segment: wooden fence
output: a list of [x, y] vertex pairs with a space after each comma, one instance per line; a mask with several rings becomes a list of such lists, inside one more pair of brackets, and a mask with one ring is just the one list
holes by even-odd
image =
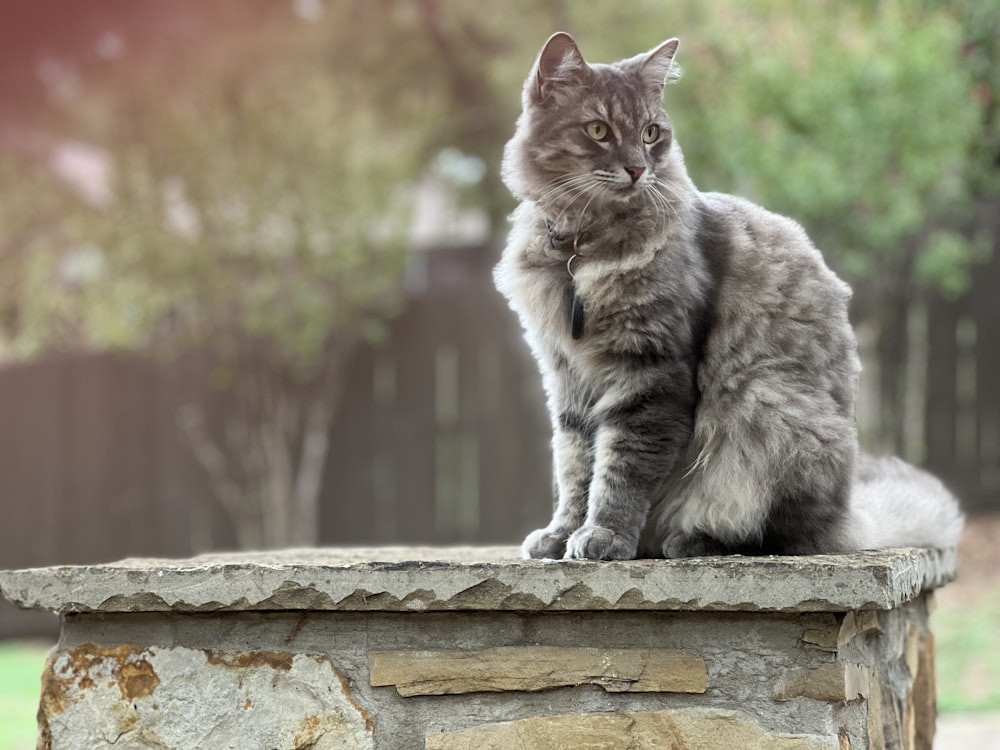
[[[408, 309], [393, 325], [387, 342], [357, 354], [333, 437], [323, 492], [320, 538], [322, 544], [518, 543], [525, 532], [547, 522], [551, 499], [549, 430], [537, 373], [512, 314], [493, 288], [489, 273], [496, 253], [480, 249], [428, 253]], [[177, 370], [133, 357], [93, 354], [0, 369], [0, 568], [102, 561], [128, 556], [182, 556], [235, 545], [234, 536], [177, 427], [176, 411], [190, 385]], [[936, 300], [928, 307], [923, 439], [927, 464], [960, 492], [968, 508], [996, 507], [1000, 492], [1000, 334], [1000, 264], [979, 272], [973, 292], [957, 304]], [[0, 606], [0, 637], [51, 629], [52, 623]]]
[[[969, 293], [954, 302], [933, 296], [927, 307], [927, 372], [924, 414], [925, 465], [945, 480], [960, 496], [967, 510], [1000, 509], [1000, 254], [999, 250], [989, 262], [976, 268]], [[1000, 237], [999, 220], [996, 229]]]

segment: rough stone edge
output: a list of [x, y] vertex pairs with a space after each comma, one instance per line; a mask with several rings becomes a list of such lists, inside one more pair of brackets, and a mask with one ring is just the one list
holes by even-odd
[[[956, 561], [955, 550], [911, 548], [809, 557], [720, 557], [614, 562], [517, 560], [515, 548], [393, 548], [371, 549], [334, 548], [263, 553], [214, 554], [182, 560], [131, 559], [109, 564], [0, 571], [0, 594], [19, 607], [67, 613], [81, 612], [349, 611], [691, 611], [834, 612], [868, 609], [891, 609], [953, 579]], [[752, 600], [745, 592], [764, 594]]]

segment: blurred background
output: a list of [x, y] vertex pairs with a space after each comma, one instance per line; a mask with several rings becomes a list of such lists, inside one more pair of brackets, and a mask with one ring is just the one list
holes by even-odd
[[[942, 476], [974, 516], [962, 550], [964, 580], [941, 593], [982, 617], [956, 620], [954, 642], [954, 708], [1000, 708], [1000, 660], [983, 662], [978, 641], [1000, 633], [1000, 597], [994, 583], [1000, 540], [1000, 424], [1000, 0], [897, 1], [635, 0], [628, 2], [397, 0], [4, 0], [0, 12], [0, 568], [106, 561], [126, 556], [185, 556], [209, 550], [322, 544], [515, 543], [550, 516], [549, 430], [535, 365], [491, 279], [513, 202], [497, 176], [500, 156], [520, 108], [520, 87], [540, 46], [555, 29], [573, 32], [591, 62], [618, 60], [680, 35], [684, 78], [665, 95], [693, 179], [702, 189], [735, 192], [802, 222], [832, 265], [856, 289], [852, 310], [865, 364], [858, 414], [865, 448], [903, 455]], [[55, 622], [0, 604], [0, 637], [52, 635]]]

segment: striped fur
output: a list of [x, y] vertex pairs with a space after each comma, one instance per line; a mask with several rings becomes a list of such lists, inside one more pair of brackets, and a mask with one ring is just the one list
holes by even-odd
[[[910, 466], [882, 484], [867, 462], [858, 466], [854, 405], [859, 362], [847, 312], [850, 290], [828, 267], [799, 224], [732, 196], [699, 192], [689, 179], [662, 100], [664, 83], [676, 77], [676, 40], [614, 65], [588, 65], [569, 35], [557, 34], [545, 45], [524, 87], [522, 114], [504, 155], [503, 178], [521, 203], [513, 214], [509, 242], [495, 271], [496, 284], [519, 316], [541, 372], [551, 418], [557, 503], [551, 524], [525, 539], [525, 556], [607, 559], [737, 552], [803, 554], [912, 543], [945, 546], [954, 544], [962, 525], [956, 502], [946, 491], [924, 492], [928, 478]], [[889, 505], [854, 488], [894, 485], [909, 482], [902, 501]], [[569, 311], [575, 293], [586, 311], [583, 337], [571, 338]], [[895, 535], [903, 511], [918, 528]]]

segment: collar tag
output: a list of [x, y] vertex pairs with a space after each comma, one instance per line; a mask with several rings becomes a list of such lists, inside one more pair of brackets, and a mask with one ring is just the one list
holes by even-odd
[[578, 340], [582, 338], [584, 334], [584, 306], [577, 292], [575, 284], [574, 283], [572, 298], [570, 308], [570, 329], [571, 335], [574, 340]]
[[573, 268], [574, 261], [583, 257], [579, 249], [580, 235], [578, 234], [571, 237], [559, 234], [552, 223], [546, 219], [546, 227], [549, 237], [550, 245], [556, 249], [563, 249], [570, 245], [571, 252], [566, 262], [566, 270], [572, 282], [572, 294], [570, 302], [569, 326], [571, 335], [574, 340], [578, 340], [583, 337], [585, 329], [585, 313], [583, 303], [576, 289], [575, 276]]

